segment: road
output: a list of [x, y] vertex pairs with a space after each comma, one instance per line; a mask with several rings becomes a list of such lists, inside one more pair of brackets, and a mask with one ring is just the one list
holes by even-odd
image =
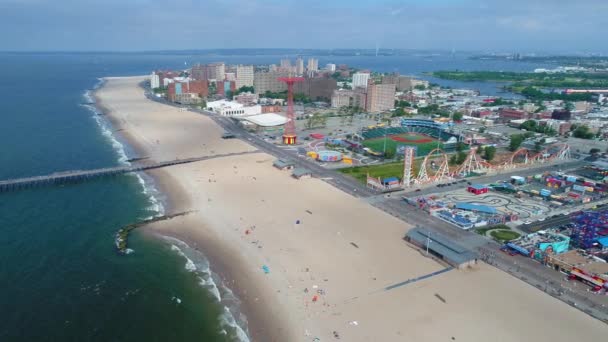
[[[585, 164], [585, 161], [580, 160], [566, 162], [560, 161], [547, 164], [541, 167], [531, 168], [523, 168], [511, 170], [504, 170], [494, 174], [465, 179], [469, 182], [476, 183], [488, 184], [503, 180], [509, 180], [511, 176], [521, 176], [523, 177], [535, 175], [547, 171], [555, 171], [560, 170], [564, 172], [570, 170], [578, 168]], [[458, 182], [457, 184], [448, 186], [440, 187], [433, 185], [424, 187], [420, 187], [420, 191], [416, 191], [417, 187], [405, 190], [401, 193], [405, 196], [416, 196], [427, 195], [451, 191], [455, 190], [456, 188], [468, 184]]]
[[[288, 159], [294, 162], [297, 167], [305, 168], [309, 170], [318, 178], [322, 179], [335, 187], [356, 197], [365, 197], [377, 194], [376, 192], [364, 186], [354, 179], [334, 171], [325, 168], [313, 161], [298, 155], [293, 149], [286, 149], [266, 141], [257, 135], [249, 132], [229, 118], [220, 116], [210, 111], [189, 108], [189, 110], [206, 116], [210, 118], [226, 131], [233, 133], [237, 137], [262, 150], [280, 159]], [[173, 106], [177, 105], [147, 94], [148, 98], [157, 102]]]
[[[552, 270], [529, 258], [520, 256], [510, 256], [501, 252], [499, 244], [472, 232], [462, 230], [425, 212], [405, 203], [398, 194], [379, 194], [353, 179], [343, 175], [333, 170], [326, 169], [315, 162], [297, 155], [296, 151], [284, 149], [265, 140], [245, 130], [229, 118], [219, 116], [212, 112], [194, 109], [188, 109], [210, 118], [225, 130], [231, 132], [259, 149], [279, 158], [292, 160], [296, 165], [310, 170], [314, 176], [323, 180], [343, 191], [367, 201], [372, 205], [412, 225], [418, 226], [431, 231], [445, 235], [464, 247], [477, 252], [481, 259], [490, 264], [603, 321], [608, 323], [608, 296], [601, 297], [587, 293], [585, 286], [572, 287], [572, 283], [565, 281], [563, 274]], [[556, 170], [552, 165], [539, 168], [521, 170], [480, 177], [470, 181], [481, 182], [491, 182], [515, 175], [530, 175], [549, 170]], [[448, 191], [453, 187], [440, 188], [432, 187], [416, 193], [436, 193], [439, 188]], [[172, 106], [176, 105], [147, 94], [149, 99]], [[580, 161], [560, 164], [560, 167], [575, 167]]]

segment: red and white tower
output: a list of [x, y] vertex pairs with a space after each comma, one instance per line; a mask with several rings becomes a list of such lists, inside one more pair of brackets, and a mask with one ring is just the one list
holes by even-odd
[[304, 77], [279, 77], [278, 80], [286, 83], [288, 88], [288, 96], [287, 121], [285, 125], [283, 137], [283, 143], [286, 145], [292, 145], [296, 144], [296, 140], [295, 117], [293, 99], [293, 87], [296, 82], [304, 81]]

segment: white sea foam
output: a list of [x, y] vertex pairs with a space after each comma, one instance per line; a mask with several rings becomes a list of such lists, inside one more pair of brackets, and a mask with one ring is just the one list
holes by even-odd
[[[100, 128], [102, 134], [111, 144], [118, 156], [118, 162], [123, 165], [130, 165], [126, 146], [122, 143], [114, 136], [111, 124], [101, 116], [101, 112], [94, 106], [95, 100], [92, 95], [91, 90], [86, 90], [83, 95], [84, 98], [87, 104], [82, 105], [93, 113], [93, 118]], [[148, 197], [149, 204], [146, 209], [154, 213], [154, 214], [145, 219], [150, 219], [154, 217], [164, 215], [164, 206], [158, 198], [160, 194], [154, 185], [152, 179], [145, 180], [139, 173], [134, 174], [142, 188], [142, 193]], [[98, 82], [94, 85], [93, 90], [97, 89], [102, 86], [104, 82], [102, 79], [98, 79]]]
[[[86, 104], [82, 105], [89, 110], [94, 114], [93, 117], [96, 122], [100, 128], [102, 134], [111, 144], [114, 149], [118, 155], [118, 160], [121, 164], [125, 165], [129, 165], [128, 158], [125, 150], [125, 146], [120, 142], [116, 139], [112, 132], [112, 128], [110, 123], [102, 118], [101, 114], [97, 108], [93, 105]], [[86, 91], [83, 96], [86, 97]], [[93, 101], [92, 97], [90, 101]]]
[[[187, 244], [180, 240], [169, 237], [163, 237], [172, 244], [170, 249], [186, 259], [185, 269], [198, 275], [199, 281], [202, 287], [209, 291], [224, 307], [224, 311], [220, 318], [222, 324], [224, 328], [223, 332], [227, 334], [229, 331], [233, 333], [239, 342], [249, 342], [250, 340], [246, 331], [247, 323], [246, 317], [238, 311], [239, 301], [231, 290], [221, 282], [217, 276], [211, 271], [209, 263], [202, 253], [189, 247]], [[235, 317], [238, 317], [238, 323]]]
[[236, 321], [232, 313], [228, 307], [224, 307], [224, 313], [220, 317], [222, 324], [231, 328], [234, 329], [235, 334], [238, 341], [245, 342], [250, 342], [248, 335]]

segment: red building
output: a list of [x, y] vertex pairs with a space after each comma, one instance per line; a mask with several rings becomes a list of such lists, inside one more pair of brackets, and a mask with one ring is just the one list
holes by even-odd
[[527, 112], [522, 111], [510, 108], [502, 108], [499, 112], [499, 117], [504, 120], [507, 121], [513, 120], [528, 119], [529, 117]]
[[552, 115], [552, 112], [550, 112], [544, 111], [546, 112], [542, 112], [538, 113], [535, 115], [537, 119], [551, 119]]
[[277, 113], [282, 112], [282, 107], [277, 105], [264, 105], [266, 106], [261, 106], [261, 112], [264, 113]]
[[476, 195], [487, 193], [489, 190], [487, 186], [479, 184], [471, 184], [467, 189], [467, 191]]
[[235, 81], [231, 81], [225, 80], [223, 81], [217, 81], [216, 84], [216, 91], [217, 95], [223, 96], [227, 96], [229, 91], [235, 92], [236, 90], [236, 85]]
[[493, 114], [494, 113], [490, 110], [483, 110], [479, 111], [476, 111], [471, 114], [471, 116], [480, 118], [484, 118], [489, 116]]
[[168, 85], [167, 94], [169, 101], [175, 101], [176, 95], [185, 94], [195, 94], [202, 98], [207, 97], [208, 95], [208, 81], [189, 81], [187, 82], [173, 82]]

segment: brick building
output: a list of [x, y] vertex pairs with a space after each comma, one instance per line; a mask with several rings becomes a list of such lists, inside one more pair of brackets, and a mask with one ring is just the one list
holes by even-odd
[[367, 88], [367, 95], [366, 99], [365, 106], [366, 111], [371, 112], [379, 112], [394, 109], [395, 93], [395, 84], [374, 84], [370, 82]]
[[216, 94], [224, 97], [228, 96], [228, 93], [236, 91], [236, 82], [234, 81], [225, 80], [223, 81], [217, 81], [216, 84]]
[[279, 77], [284, 77], [288, 76], [288, 72], [274, 71], [267, 72], [256, 72], [254, 75], [254, 89], [257, 94], [263, 94], [267, 91], [274, 92], [281, 92], [287, 90], [287, 86], [285, 83], [278, 80]]
[[191, 72], [191, 77], [196, 80], [225, 80], [225, 65], [222, 61], [221, 63], [216, 63], [205, 65], [198, 64], [192, 67]]
[[389, 75], [384, 75], [382, 78], [382, 84], [394, 84], [397, 91], [411, 91], [414, 87], [415, 83], [413, 78], [408, 76], [402, 76], [398, 74], [391, 74]]
[[257, 103], [259, 99], [259, 95], [247, 92], [248, 93], [242, 93], [238, 95], [234, 96], [233, 100], [240, 104], [249, 105]]
[[331, 107], [335, 108], [346, 107], [354, 107], [365, 108], [367, 95], [363, 89], [359, 88], [354, 90], [335, 90], [332, 95], [331, 100]]
[[566, 109], [562, 110], [554, 110], [551, 115], [551, 118], [557, 120], [562, 120], [567, 121], [571, 120], [571, 112], [568, 110], [564, 110]]
[[337, 83], [335, 79], [327, 77], [316, 77], [312, 78], [305, 78], [304, 82], [299, 82], [295, 83], [294, 88], [294, 93], [300, 93], [305, 95], [313, 100], [325, 100], [329, 101], [331, 98], [333, 93], [337, 88]]
[[261, 113], [277, 113], [282, 112], [282, 106], [276, 105], [265, 105], [261, 107]]
[[528, 119], [529, 117], [528, 113], [523, 111], [518, 110], [511, 108], [501, 108], [499, 112], [499, 117], [500, 117], [502, 121], [519, 120], [524, 119]]
[[189, 94], [196, 96], [194, 97], [204, 98], [208, 96], [208, 81], [186, 81], [184, 82], [173, 82], [168, 84], [167, 91], [167, 96], [170, 101], [177, 101], [178, 97], [183, 98], [178, 95]]

